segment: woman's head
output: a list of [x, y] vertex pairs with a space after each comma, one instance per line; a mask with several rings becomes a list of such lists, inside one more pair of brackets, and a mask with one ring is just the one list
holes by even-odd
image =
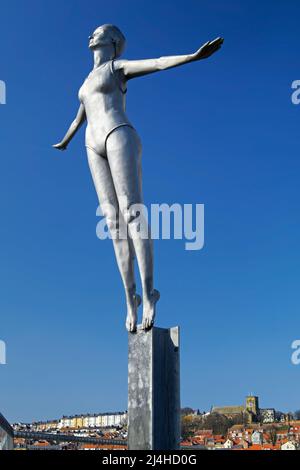
[[114, 48], [115, 58], [119, 57], [124, 52], [125, 46], [126, 41], [124, 36], [120, 30], [115, 26], [111, 24], [105, 24], [98, 27], [94, 32], [89, 38], [89, 49], [96, 49], [103, 46], [113, 45]]

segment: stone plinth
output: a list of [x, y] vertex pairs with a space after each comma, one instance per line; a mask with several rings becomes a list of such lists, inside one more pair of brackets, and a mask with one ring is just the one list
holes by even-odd
[[146, 332], [138, 328], [137, 333], [129, 334], [128, 383], [128, 450], [175, 450], [179, 448], [180, 432], [180, 378], [179, 345], [179, 327], [165, 329], [153, 327], [150, 331]]

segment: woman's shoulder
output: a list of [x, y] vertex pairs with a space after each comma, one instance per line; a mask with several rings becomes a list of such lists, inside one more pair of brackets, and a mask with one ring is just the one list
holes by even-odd
[[114, 59], [113, 61], [112, 59], [113, 66], [115, 70], [120, 70], [122, 71], [124, 67], [124, 65], [129, 61], [126, 59]]

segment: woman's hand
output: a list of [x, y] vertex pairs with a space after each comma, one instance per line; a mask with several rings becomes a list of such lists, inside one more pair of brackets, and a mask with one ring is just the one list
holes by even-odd
[[193, 60], [199, 60], [207, 58], [216, 52], [216, 51], [220, 49], [222, 44], [223, 44], [224, 39], [220, 37], [219, 37], [212, 41], [209, 41], [206, 43], [201, 47], [193, 54], [192, 53]]
[[62, 142], [52, 145], [52, 147], [62, 151], [66, 150], [67, 146], [67, 144]]
[[52, 145], [52, 147], [62, 151], [66, 150], [67, 147], [69, 143], [78, 130], [82, 125], [86, 119], [86, 115], [84, 105], [81, 103], [78, 110], [76, 117], [71, 124], [66, 134], [60, 142], [56, 144]]

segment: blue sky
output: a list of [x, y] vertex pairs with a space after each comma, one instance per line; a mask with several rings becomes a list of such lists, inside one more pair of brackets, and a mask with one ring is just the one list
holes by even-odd
[[0, 55], [1, 59], [0, 78], [7, 83], [7, 104], [0, 107], [0, 245], [1, 319], [0, 338], [7, 343], [7, 365], [0, 367], [0, 410], [10, 421], [52, 418], [65, 414], [127, 409], [127, 335], [124, 328], [125, 312], [123, 292], [110, 240], [100, 241], [95, 236], [97, 200], [87, 165], [83, 129], [63, 154], [50, 147], [63, 136], [77, 109], [77, 91], [92, 65], [92, 58], [87, 46], [87, 37], [96, 26], [109, 22], [120, 26], [127, 38], [126, 58], [146, 58], [194, 52], [202, 43], [221, 35], [225, 38], [223, 49], [211, 59], [131, 81], [128, 87], [127, 110], [143, 141], [144, 194], [146, 203], [205, 203], [205, 248], [200, 251], [185, 251], [183, 240], [155, 241], [156, 286], [162, 293], [158, 308], [157, 327], [181, 326], [181, 371], [182, 405], [208, 410], [211, 405], [241, 404], [249, 391], [259, 395], [262, 407], [273, 407], [286, 411], [300, 408], [299, 392], [300, 368], [291, 364], [291, 342], [300, 337], [299, 296], [300, 255], [299, 250], [299, 129], [300, 107], [291, 103], [291, 82], [300, 78], [299, 55], [299, 6], [294, 1], [178, 0], [140, 2], [136, 0], [120, 1], [3, 0], [1, 5]]

